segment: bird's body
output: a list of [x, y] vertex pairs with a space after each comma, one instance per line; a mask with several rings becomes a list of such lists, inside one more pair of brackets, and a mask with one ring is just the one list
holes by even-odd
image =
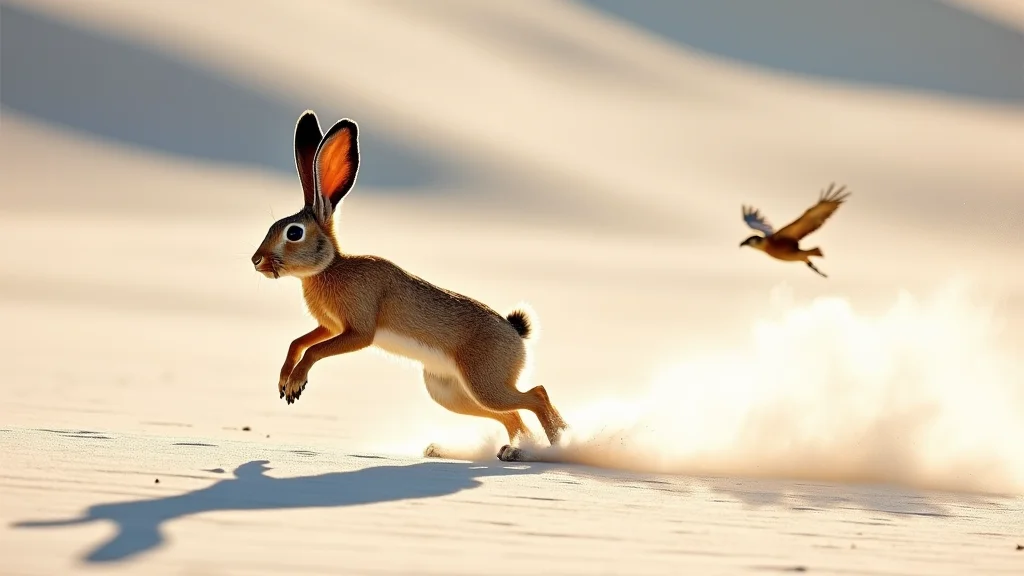
[[819, 228], [849, 195], [849, 192], [843, 193], [845, 187], [836, 188], [831, 184], [828, 189], [821, 193], [818, 203], [808, 209], [796, 220], [776, 232], [758, 210], [747, 206], [743, 206], [743, 217], [748, 226], [765, 234], [764, 236], [755, 235], [749, 237], [741, 243], [739, 247], [748, 246], [761, 251], [780, 261], [803, 262], [814, 271], [824, 277], [828, 277], [815, 267], [810, 257], [824, 257], [819, 247], [808, 249], [800, 248], [799, 241]]
[[808, 250], [804, 250], [799, 247], [798, 242], [782, 238], [774, 239], [769, 237], [764, 244], [763, 250], [770, 256], [776, 259], [784, 261], [805, 261], [811, 256], [823, 257], [821, 251], [818, 247]]

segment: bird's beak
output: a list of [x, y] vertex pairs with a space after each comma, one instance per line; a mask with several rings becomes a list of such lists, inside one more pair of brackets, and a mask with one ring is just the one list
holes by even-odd
[[745, 240], [739, 244], [740, 249], [741, 248], [747, 245], [749, 241]]

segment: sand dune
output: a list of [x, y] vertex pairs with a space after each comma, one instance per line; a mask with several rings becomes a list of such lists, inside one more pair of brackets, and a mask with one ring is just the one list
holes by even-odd
[[[895, 39], [917, 9], [940, 15], [942, 38], [925, 26], [923, 44], [876, 45], [905, 53], [889, 61], [848, 59], [829, 76], [790, 62], [760, 61], [724, 33], [702, 37], [746, 54], [728, 54], [658, 29], [642, 13], [603, 2], [539, 2], [534, 4], [310, 2], [256, 9], [233, 0], [188, 3], [8, 1], [1, 8], [0, 226], [14, 240], [0, 285], [7, 392], [0, 404], [4, 469], [0, 550], [14, 574], [141, 570], [151, 573], [480, 573], [677, 573], [681, 567], [725, 574], [806, 568], [817, 573], [1014, 573], [1024, 500], [1024, 295], [1023, 109], [1007, 53], [1020, 46], [1013, 19], [995, 3], [901, 3], [907, 14], [885, 20]], [[310, 106], [326, 121], [350, 115], [363, 127], [364, 173], [340, 211], [339, 233], [346, 250], [388, 256], [411, 271], [503, 310], [527, 300], [540, 316], [529, 382], [544, 383], [573, 426], [557, 464], [503, 465], [492, 457], [501, 440], [497, 424], [449, 414], [430, 401], [414, 367], [368, 352], [318, 363], [300, 403], [287, 407], [276, 395], [276, 374], [289, 340], [311, 328], [295, 280], [268, 281], [247, 260], [271, 221], [300, 207], [289, 142], [295, 117]], [[736, 247], [749, 233], [738, 216], [740, 203], [754, 203], [778, 226], [799, 214], [831, 180], [849, 184], [855, 195], [815, 237], [828, 279]], [[968, 60], [948, 74], [918, 50], [929, 41]], [[459, 450], [471, 463], [422, 461], [418, 454], [431, 441]], [[867, 49], [847, 31], [828, 50]], [[952, 30], [973, 41], [969, 54], [945, 42]], [[842, 10], [824, 2], [817, 17], [825, 24]]]
[[794, 75], [871, 88], [898, 89], [916, 93], [981, 100], [1017, 106], [1024, 104], [1024, 76], [1013, 73], [1017, 56], [1024, 51], [1024, 35], [1005, 17], [1014, 15], [1009, 3], [985, 2], [903, 1], [867, 0], [854, 4], [842, 2], [806, 2], [802, 0], [742, 0], [711, 4], [695, 1], [653, 2], [641, 5], [605, 0], [583, 0], [585, 4], [614, 15], [672, 41], [709, 54]]

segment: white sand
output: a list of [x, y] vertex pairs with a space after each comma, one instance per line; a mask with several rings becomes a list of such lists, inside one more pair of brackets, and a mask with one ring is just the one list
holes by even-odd
[[[563, 456], [582, 465], [505, 466], [491, 456], [502, 441], [497, 424], [447, 413], [429, 400], [414, 368], [367, 351], [318, 363], [300, 402], [288, 407], [276, 394], [276, 375], [289, 341], [311, 327], [295, 280], [270, 281], [257, 276], [247, 259], [272, 221], [299, 208], [297, 180], [253, 170], [204, 164], [89, 139], [4, 109], [0, 134], [0, 227], [9, 237], [0, 289], [6, 392], [0, 402], [0, 553], [4, 574], [134, 573], [155, 574], [520, 574], [756, 573], [805, 567], [812, 573], [1014, 574], [1024, 563], [1024, 410], [1024, 195], [1024, 114], [1017, 108], [802, 80], [696, 55], [575, 4], [544, 2], [526, 8], [470, 3], [301, 3], [290, 13], [243, 9], [238, 1], [178, 3], [38, 0], [29, 4], [156, 45], [291, 97], [357, 101], [373, 125], [404, 141], [426, 144], [481, 168], [464, 179], [466, 190], [384, 191], [360, 184], [341, 208], [339, 228], [346, 249], [388, 256], [412, 272], [505, 310], [526, 299], [540, 316], [530, 381], [544, 384], [573, 427]], [[812, 240], [823, 248], [826, 279], [736, 246], [749, 232], [739, 219], [740, 203], [754, 203], [779, 227], [808, 206], [832, 179], [851, 185], [853, 197]], [[582, 69], [494, 32], [511, 21], [530, 38], [565, 37], [595, 63]], [[461, 449], [472, 463], [421, 460], [418, 453], [431, 441]], [[29, 529], [21, 524], [82, 518], [104, 521]], [[504, 185], [511, 174], [528, 174], [534, 187], [520, 190]], [[338, 19], [353, 23], [342, 37], [330, 34]]]

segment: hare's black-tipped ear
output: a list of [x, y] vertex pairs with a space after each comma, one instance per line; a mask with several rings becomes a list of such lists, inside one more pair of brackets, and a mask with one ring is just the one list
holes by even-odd
[[317, 150], [323, 137], [316, 115], [313, 111], [307, 110], [301, 115], [296, 124], [294, 133], [295, 155], [295, 161], [304, 196], [305, 206], [313, 206], [316, 195], [316, 184], [314, 164]]
[[350, 190], [355, 182], [359, 165], [358, 128], [355, 122], [349, 119], [342, 119], [332, 126], [322, 140], [316, 153], [315, 167], [318, 189], [321, 195], [330, 201], [332, 211]]

